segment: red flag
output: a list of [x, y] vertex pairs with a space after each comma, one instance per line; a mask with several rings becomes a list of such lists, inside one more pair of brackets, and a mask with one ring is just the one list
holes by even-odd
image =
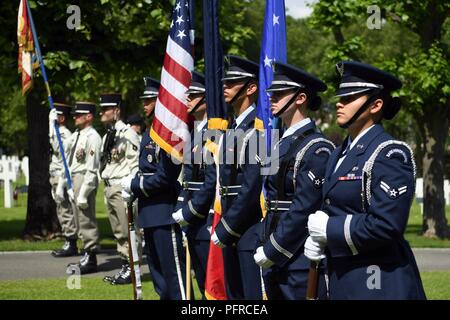
[[190, 127], [192, 123], [192, 118], [187, 112], [186, 92], [191, 82], [191, 73], [194, 67], [194, 63], [192, 54], [194, 39], [194, 33], [191, 27], [190, 14], [191, 9], [187, 0], [178, 0], [174, 9], [170, 32], [168, 38], [165, 57], [161, 75], [161, 83], [155, 109], [155, 113], [150, 136], [163, 150], [182, 161], [182, 151], [185, 143], [190, 140]]
[[[206, 271], [205, 290], [205, 295], [208, 300], [227, 300], [225, 285], [224, 272], [224, 264], [222, 250], [221, 248], [217, 246], [210, 240], [210, 245], [208, 258]], [[214, 218], [212, 226], [211, 235], [214, 233], [216, 225], [220, 222], [221, 214], [220, 195], [219, 197], [217, 193], [214, 205]]]
[[18, 56], [18, 72], [22, 74], [22, 95], [25, 95], [32, 87], [32, 76], [33, 68], [32, 59], [34, 52], [34, 45], [31, 27], [27, 12], [27, 2], [23, 0], [20, 1], [18, 16], [18, 23], [17, 32], [19, 49]]

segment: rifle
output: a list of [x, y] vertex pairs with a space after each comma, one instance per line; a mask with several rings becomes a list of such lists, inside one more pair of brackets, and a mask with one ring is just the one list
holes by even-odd
[[142, 300], [142, 289], [140, 269], [139, 262], [139, 257], [136, 245], [136, 232], [134, 224], [133, 205], [133, 198], [127, 204], [128, 226], [128, 233], [129, 255], [130, 265], [133, 289], [134, 300]]
[[102, 173], [106, 166], [111, 160], [111, 152], [113, 148], [115, 139], [116, 129], [114, 128], [109, 128], [106, 135], [105, 141], [102, 152], [100, 160], [100, 174]]
[[319, 264], [320, 261], [311, 261], [310, 264], [308, 277], [307, 288], [306, 296], [306, 300], [317, 300], [317, 294], [318, 280], [319, 274], [318, 270]]

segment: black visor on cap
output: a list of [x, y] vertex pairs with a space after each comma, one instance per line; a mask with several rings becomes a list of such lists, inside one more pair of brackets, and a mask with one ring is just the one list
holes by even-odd
[[96, 105], [94, 103], [90, 102], [76, 102], [74, 110], [74, 114], [86, 114], [90, 113], [95, 114], [96, 109]]
[[205, 93], [205, 80], [204, 75], [196, 71], [192, 71], [192, 82], [189, 88], [186, 92], [186, 94], [198, 94]]
[[242, 80], [251, 78], [256, 79], [258, 78], [258, 72], [259, 66], [254, 62], [238, 56], [232, 55], [227, 55], [226, 60], [227, 70], [226, 70], [224, 78], [221, 80], [225, 81]]
[[148, 99], [157, 97], [159, 92], [160, 82], [150, 77], [147, 76], [143, 78], [144, 80], [144, 89], [143, 94], [139, 97], [142, 99]]
[[120, 93], [105, 93], [100, 95], [100, 106], [101, 108], [120, 107], [122, 99]]
[[309, 92], [320, 92], [324, 91], [328, 88], [325, 83], [313, 75], [301, 69], [291, 65], [279, 62], [274, 62], [273, 67], [275, 71], [274, 74], [274, 78], [270, 86], [266, 91], [269, 92], [282, 91], [294, 89], [301, 89], [303, 88]]
[[390, 92], [401, 88], [402, 84], [400, 80], [391, 74], [376, 68], [370, 65], [355, 61], [344, 61], [336, 64], [336, 71], [341, 77], [339, 87], [336, 93], [337, 97], [352, 95], [377, 90], [382, 90], [386, 92]]

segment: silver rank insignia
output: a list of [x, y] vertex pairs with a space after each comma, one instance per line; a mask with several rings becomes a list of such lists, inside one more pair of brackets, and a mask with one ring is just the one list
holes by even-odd
[[149, 163], [152, 163], [153, 159], [153, 156], [150, 154], [148, 154], [147, 159]]
[[394, 199], [403, 194], [406, 193], [407, 189], [407, 186], [403, 186], [399, 188], [391, 188], [388, 184], [383, 181], [381, 181], [380, 186], [383, 191], [387, 194], [389, 198]]
[[341, 77], [343, 76], [344, 72], [344, 64], [342, 63], [338, 63], [337, 65], [336, 63], [336, 68]]
[[323, 178], [319, 178], [314, 175], [312, 171], [309, 171], [308, 174], [308, 176], [313, 183], [316, 188], [320, 188], [323, 184], [325, 179]]

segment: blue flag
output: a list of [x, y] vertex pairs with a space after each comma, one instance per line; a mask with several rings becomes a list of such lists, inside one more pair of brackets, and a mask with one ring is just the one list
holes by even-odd
[[[285, 10], [284, 0], [266, 0], [266, 5], [262, 43], [260, 54], [259, 81], [259, 93], [257, 107], [257, 111], [255, 127], [259, 129], [271, 129], [274, 127], [272, 122], [273, 118], [270, 108], [269, 94], [265, 91], [270, 85], [273, 79], [273, 71], [272, 64], [276, 61], [283, 62], [287, 62], [286, 33]], [[267, 148], [270, 148], [271, 144], [270, 130], [267, 133]]]
[[219, 30], [219, 0], [203, 0], [203, 7], [204, 48], [205, 70], [205, 80], [208, 123], [208, 129], [225, 130], [228, 122], [227, 115], [227, 106], [224, 101], [222, 80], [223, 76], [223, 52]]

